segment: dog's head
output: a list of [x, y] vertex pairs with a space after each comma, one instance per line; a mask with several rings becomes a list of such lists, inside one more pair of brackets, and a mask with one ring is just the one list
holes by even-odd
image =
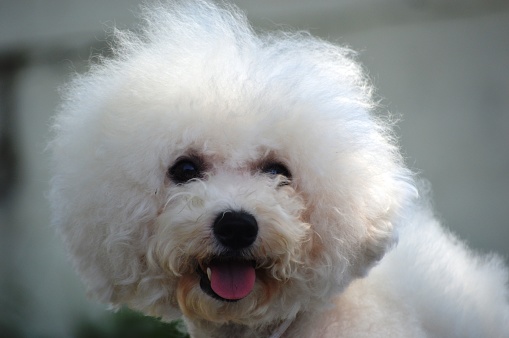
[[413, 192], [411, 179], [390, 136], [389, 126], [374, 116], [370, 88], [348, 50], [303, 34], [281, 33], [256, 35], [238, 11], [199, 1], [144, 11], [147, 24], [141, 37], [118, 31], [114, 58], [104, 61], [70, 84], [61, 110], [54, 123], [55, 136], [51, 144], [54, 168], [51, 196], [55, 223], [64, 238], [76, 266], [90, 290], [97, 298], [117, 306], [123, 304], [169, 321], [183, 313], [189, 318], [254, 325], [294, 316], [304, 307], [318, 306], [346, 287], [352, 279], [362, 276], [379, 260], [395, 240], [394, 225]]

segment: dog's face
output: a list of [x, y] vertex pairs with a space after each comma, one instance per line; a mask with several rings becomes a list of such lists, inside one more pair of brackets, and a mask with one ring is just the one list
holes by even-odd
[[[401, 164], [397, 148], [390, 142], [385, 125], [371, 115], [371, 97], [357, 65], [348, 58], [345, 50], [305, 36], [268, 37], [264, 43], [249, 31], [237, 32], [245, 27], [241, 17], [229, 16], [208, 5], [181, 16], [163, 13], [155, 25], [168, 25], [168, 29], [149, 30], [147, 40], [125, 40], [119, 58], [101, 65], [74, 82], [55, 125], [56, 134], [52, 144], [54, 171], [51, 196], [55, 222], [67, 244], [77, 268], [94, 296], [117, 306], [123, 304], [170, 321], [183, 313], [187, 318], [218, 323], [232, 322], [254, 325], [295, 316], [303, 307], [311, 308], [327, 302], [333, 294], [345, 288], [352, 279], [364, 275], [394, 242], [394, 219], [412, 191], [408, 174]], [[174, 27], [191, 22], [187, 34], [180, 36]]]
[[227, 322], [256, 323], [275, 316], [275, 308], [283, 309], [283, 296], [295, 298], [303, 285], [289, 286], [299, 279], [308, 279], [312, 276], [306, 265], [313, 250], [314, 235], [309, 224], [305, 197], [298, 191], [297, 181], [293, 181], [289, 159], [264, 147], [257, 149], [255, 144], [249, 146], [250, 159], [243, 155], [238, 160], [233, 153], [224, 154], [224, 149], [237, 143], [216, 143], [210, 137], [210, 131], [204, 140], [209, 139], [206, 150], [194, 144], [174, 160], [167, 170], [165, 198], [153, 225], [153, 232], [149, 242], [148, 261], [154, 271], [161, 271], [172, 284], [169, 289], [174, 290], [179, 307], [187, 317], [204, 319], [215, 322]]

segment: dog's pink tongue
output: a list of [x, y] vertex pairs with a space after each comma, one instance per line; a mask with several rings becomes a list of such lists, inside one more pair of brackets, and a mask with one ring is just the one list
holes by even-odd
[[210, 281], [212, 290], [221, 297], [228, 300], [238, 300], [244, 298], [254, 289], [255, 277], [256, 279], [255, 270], [250, 262], [229, 262], [227, 263], [218, 263], [210, 265], [211, 272]]

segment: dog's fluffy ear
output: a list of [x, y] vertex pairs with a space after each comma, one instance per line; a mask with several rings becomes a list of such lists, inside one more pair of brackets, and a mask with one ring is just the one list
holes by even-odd
[[405, 218], [404, 214], [418, 195], [417, 191], [413, 184], [408, 178], [401, 177], [394, 179], [392, 189], [389, 188], [385, 198], [390, 202], [388, 208], [377, 217], [365, 220], [366, 224], [366, 231], [364, 240], [361, 246], [361, 254], [358, 258], [356, 274], [361, 277], [365, 275], [373, 265], [380, 261], [383, 257], [393, 246], [397, 244], [398, 236], [398, 228]]
[[[323, 251], [321, 258], [333, 264], [318, 264], [322, 266], [333, 265], [331, 273], [336, 276], [331, 278], [340, 282], [339, 288], [345, 287], [352, 279], [364, 276], [397, 242], [398, 227], [403, 222], [405, 211], [417, 196], [417, 192], [410, 176], [394, 177], [386, 176], [386, 180], [379, 182], [381, 186], [371, 186], [369, 191], [364, 191], [365, 195], [357, 197], [349, 196], [339, 180], [335, 186], [331, 183], [319, 191], [320, 197], [315, 201], [310, 218], [317, 234], [314, 240]], [[359, 185], [354, 194], [361, 194], [365, 186]]]
[[[391, 124], [378, 119], [374, 113], [375, 105], [370, 105], [371, 99], [368, 92], [358, 96], [365, 104], [361, 106], [355, 102], [349, 102], [338, 107], [337, 120], [327, 122], [327, 126], [318, 130], [323, 141], [314, 153], [307, 153], [308, 158], [301, 159], [301, 163], [307, 162], [314, 166], [308, 170], [315, 173], [306, 174], [301, 186], [308, 198], [310, 205], [310, 221], [316, 232], [315, 240], [316, 246], [321, 248], [325, 262], [322, 266], [336, 265], [333, 279], [347, 283], [353, 278], [364, 276], [384, 255], [397, 241], [397, 228], [404, 221], [405, 215], [417, 197], [418, 193], [414, 185], [413, 174], [405, 166], [395, 141], [391, 134]], [[357, 111], [358, 119], [351, 119], [348, 115], [349, 111]], [[316, 164], [323, 164], [318, 169]]]

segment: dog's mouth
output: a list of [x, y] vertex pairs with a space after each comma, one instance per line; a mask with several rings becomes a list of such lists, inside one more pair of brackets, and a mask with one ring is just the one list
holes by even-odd
[[238, 301], [248, 296], [253, 290], [256, 278], [255, 262], [251, 260], [247, 260], [224, 258], [214, 258], [206, 263], [202, 263], [197, 266], [197, 272], [200, 277], [200, 286], [203, 291], [210, 296], [221, 301], [232, 302]]

